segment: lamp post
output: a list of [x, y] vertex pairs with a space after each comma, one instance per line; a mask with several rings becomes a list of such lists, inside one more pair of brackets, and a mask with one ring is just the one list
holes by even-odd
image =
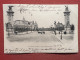
[[8, 27], [8, 38], [10, 36], [9, 29]]
[[8, 38], [10, 36], [10, 32], [9, 29], [11, 28], [10, 23], [7, 23], [8, 33]]
[[61, 31], [61, 41], [62, 39], [62, 29]]

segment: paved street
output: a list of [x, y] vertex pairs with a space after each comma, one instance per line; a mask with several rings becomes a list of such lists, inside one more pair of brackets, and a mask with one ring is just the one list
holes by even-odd
[[[4, 45], [5, 49], [9, 49], [8, 48], [15, 50], [17, 48], [21, 50], [22, 49], [24, 49], [33, 48], [35, 51], [36, 47], [38, 49], [47, 49], [45, 48], [49, 49], [50, 48], [57, 49], [61, 47], [61, 48], [64, 47], [62, 48], [66, 47], [64, 46], [69, 47], [67, 46], [71, 44], [73, 40], [68, 40], [62, 39], [61, 41], [60, 36], [59, 34], [56, 35], [50, 31], [46, 31], [45, 34], [38, 34], [38, 32], [34, 31], [36, 32], [28, 32], [28, 35], [27, 32], [22, 33], [18, 33], [18, 35], [13, 35], [15, 34], [9, 35], [11, 36], [6, 38], [8, 39], [4, 39]], [[68, 36], [67, 34], [66, 37]], [[28, 50], [31, 51], [30, 49]], [[23, 52], [22, 50], [21, 52]], [[9, 47], [9, 45], [10, 45], [10, 46]], [[55, 50], [54, 49], [54, 51], [55, 51]]]
[[[27, 32], [23, 32], [23, 33], [18, 33], [18, 35], [15, 35], [13, 34], [13, 35], [10, 35], [10, 37], [8, 37], [8, 40], [12, 42], [24, 42], [25, 41], [25, 42], [59, 42], [62, 43], [62, 40], [60, 39], [60, 35], [59, 34], [55, 35], [55, 34], [49, 31], [46, 31], [45, 34], [41, 34], [35, 31], [34, 32], [29, 31], [27, 35]], [[65, 37], [67, 37], [67, 36], [64, 36], [63, 38], [67, 39]], [[69, 37], [69, 36], [68, 37]], [[71, 37], [72, 38], [72, 37]]]
[[50, 42], [48, 41], [60, 42], [60, 40], [56, 37], [54, 37], [56, 36], [49, 31], [46, 31], [45, 34], [42, 34], [36, 32], [36, 31], [34, 32], [28, 32], [28, 35], [27, 32], [22, 33], [18, 33], [18, 35], [10, 35], [10, 37], [8, 37], [9, 41], [26, 41], [31, 42], [29, 41], [33, 42], [31, 41], [38, 42]]

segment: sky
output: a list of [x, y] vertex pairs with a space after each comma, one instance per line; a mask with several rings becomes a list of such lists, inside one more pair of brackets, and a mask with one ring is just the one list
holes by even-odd
[[[36, 21], [38, 25], [38, 27], [41, 27], [39, 28], [43, 27], [47, 28], [48, 27], [54, 26], [54, 21], [58, 22], [58, 21], [64, 24], [65, 24], [65, 20], [64, 13], [62, 13], [66, 10], [65, 9], [66, 4], [62, 4], [58, 5], [60, 4], [53, 5], [55, 4], [48, 5], [50, 4], [46, 5], [48, 4], [44, 5], [46, 4], [42, 5], [36, 4], [4, 4], [3, 7], [3, 15], [5, 24], [7, 21], [8, 23], [8, 17], [6, 11], [8, 11], [8, 6], [14, 6], [13, 9], [14, 12], [13, 21], [18, 20], [23, 20], [23, 16], [24, 17], [26, 21]], [[74, 25], [78, 24], [78, 5], [76, 4], [69, 4], [66, 6], [68, 6], [70, 13], [70, 24], [74, 24]]]

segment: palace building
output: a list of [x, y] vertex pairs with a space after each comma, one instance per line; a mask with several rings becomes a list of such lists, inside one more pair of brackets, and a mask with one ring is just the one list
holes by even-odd
[[38, 29], [38, 24], [36, 22], [32, 21], [26, 21], [23, 17], [23, 20], [18, 20], [14, 21], [14, 28], [23, 29], [27, 29], [31, 31], [31, 30], [34, 31]]

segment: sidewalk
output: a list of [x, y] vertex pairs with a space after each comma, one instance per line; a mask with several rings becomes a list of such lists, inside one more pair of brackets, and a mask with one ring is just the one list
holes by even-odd
[[70, 43], [70, 41], [73, 41], [73, 35], [75, 34], [62, 34], [62, 40], [61, 38], [61, 34], [57, 34], [53, 36], [57, 37], [62, 43]]

